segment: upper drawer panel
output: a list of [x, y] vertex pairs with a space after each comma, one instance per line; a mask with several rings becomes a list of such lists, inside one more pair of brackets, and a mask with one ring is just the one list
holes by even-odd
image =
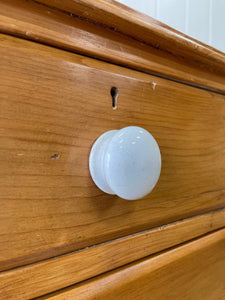
[[[1, 72], [0, 137], [0, 199], [1, 203], [0, 218], [0, 270], [53, 256], [135, 232], [224, 206], [225, 184], [225, 96], [180, 84], [63, 51], [15, 38], [2, 35], [0, 53], [2, 61]], [[105, 131], [124, 127], [131, 125], [141, 126], [151, 132], [159, 144], [162, 155], [162, 173], [157, 186], [150, 195], [139, 201], [127, 201], [103, 193], [95, 186], [90, 177], [88, 167], [88, 158], [91, 147], [96, 138]], [[110, 93], [111, 86], [115, 86], [119, 89], [118, 109], [113, 111]]]

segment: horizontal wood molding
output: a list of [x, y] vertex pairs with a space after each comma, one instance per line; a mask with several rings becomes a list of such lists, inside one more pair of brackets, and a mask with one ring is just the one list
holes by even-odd
[[217, 299], [224, 299], [225, 295], [225, 229], [216, 232], [161, 254], [143, 260], [104, 275], [51, 295], [41, 298], [42, 299], [63, 300], [76, 299], [83, 300], [100, 299], [105, 299], [112, 300], [119, 299], [123, 300], [134, 299], [164, 299], [172, 300], [177, 299], [181, 299], [185, 300], [196, 299], [212, 300]]
[[10, 0], [0, 2], [0, 31], [36, 41], [110, 62], [145, 72], [154, 74], [212, 90], [225, 94], [225, 54], [186, 36], [151, 18], [141, 14], [113, 1], [91, 1], [87, 0], [79, 1], [73, 0], [59, 1], [45, 0], [39, 1]]
[[[189, 56], [193, 58], [193, 55], [196, 55], [196, 59], [201, 57], [201, 60], [211, 64], [212, 60], [220, 68], [224, 71], [225, 64], [223, 52], [205, 44], [180, 32], [157, 20], [149, 16], [135, 10], [114, 0], [66, 0], [62, 2], [61, 1], [47, 0], [37, 0], [36, 2], [47, 4], [53, 8], [57, 8], [65, 12], [72, 13], [76, 16], [81, 17], [93, 23], [101, 25], [122, 33], [144, 43], [149, 44], [158, 49], [165, 50], [177, 56]], [[223, 62], [223, 66], [219, 66], [219, 62]], [[178, 49], [174, 50], [177, 45]]]
[[[6, 35], [1, 35], [0, 56], [2, 60], [1, 71], [0, 148], [0, 229], [0, 270], [6, 269], [48, 258], [178, 220], [225, 207], [225, 184], [224, 180], [225, 168], [225, 96], [187, 86], [57, 49]], [[151, 132], [158, 142], [162, 156], [162, 171], [158, 184], [151, 194], [138, 201], [126, 201], [100, 191], [91, 179], [88, 167], [88, 160], [91, 147], [98, 136], [107, 130], [118, 129], [130, 125], [140, 126]], [[113, 85], [119, 89], [118, 108], [113, 111], [110, 90]]]
[[223, 209], [180, 221], [132, 235], [119, 239], [85, 249], [41, 262], [18, 268], [0, 273], [0, 293], [1, 299], [26, 299], [40, 296], [71, 285], [119, 267], [155, 253], [185, 242], [225, 226], [225, 209]]

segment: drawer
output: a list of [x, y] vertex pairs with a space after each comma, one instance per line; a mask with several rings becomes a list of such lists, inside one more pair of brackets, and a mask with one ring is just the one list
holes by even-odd
[[[100, 243], [126, 235], [219, 208], [224, 207], [225, 185], [224, 177], [225, 171], [225, 96], [161, 78], [113, 65], [93, 59], [6, 35], [1, 35], [1, 76], [0, 137], [1, 141], [0, 158], [0, 199], [1, 203], [0, 218], [0, 269], [2, 270], [37, 261]], [[90, 150], [94, 142], [104, 131], [118, 129], [131, 125], [141, 126], [153, 134], [159, 145], [162, 156], [162, 170], [158, 184], [151, 194], [138, 201], [127, 201], [100, 191], [93, 182], [89, 174], [88, 161]], [[113, 110], [110, 92], [112, 86], [117, 86], [119, 93], [117, 110]]]
[[128, 299], [135, 300], [150, 299], [159, 300], [163, 299], [172, 300], [176, 299], [189, 300], [197, 300], [202, 299], [207, 300], [224, 299], [225, 295], [225, 284], [224, 280], [225, 276], [225, 230], [221, 230], [202, 238], [164, 253], [148, 258], [99, 277], [88, 281], [79, 285], [64, 290], [49, 296], [44, 297], [40, 299], [58, 300], [62, 299], [66, 300], [71, 299], [87, 300], [92, 299], [113, 299]]
[[[87, 297], [92, 295], [93, 291], [100, 281], [100, 288], [105, 284], [108, 278], [110, 278], [109, 290], [112, 292], [113, 286], [117, 288], [119, 284], [117, 279], [117, 275], [122, 279], [124, 274], [129, 275], [131, 268], [126, 267], [132, 266], [134, 262], [140, 262], [144, 257], [148, 262], [150, 257], [158, 257], [155, 262], [155, 266], [159, 265], [159, 269], [168, 263], [165, 259], [162, 265], [161, 260], [165, 256], [156, 254], [176, 247], [180, 244], [185, 244], [211, 232], [214, 232], [224, 227], [225, 213], [225, 209], [213, 212], [207, 213], [144, 231], [100, 244], [89, 247], [50, 259], [9, 270], [0, 273], [0, 299], [35, 299], [44, 295], [50, 295], [56, 291], [64, 291], [60, 296], [67, 296], [71, 294], [72, 299], [81, 299], [78, 297], [72, 297], [73, 293], [77, 291], [77, 286], [80, 294], [82, 290]], [[143, 264], [139, 264], [137, 270], [140, 276], [135, 277], [140, 287], [141, 284], [138, 278], [144, 276], [141, 271]], [[128, 296], [133, 283], [128, 281], [132, 278], [130, 276], [127, 282], [121, 281], [124, 287], [127, 283], [128, 291]], [[166, 257], [173, 255], [172, 263], [175, 259], [175, 255], [178, 251], [169, 251]], [[89, 287], [92, 291], [91, 294], [85, 293], [85, 287]], [[196, 249], [192, 247], [188, 248], [188, 255]], [[152, 271], [151, 266], [154, 260], [150, 259], [150, 264], [147, 264]], [[71, 287], [69, 294], [65, 293], [67, 287]], [[104, 287], [103, 294], [100, 293], [101, 289], [97, 289], [100, 295], [104, 295]], [[88, 279], [94, 278], [90, 285]], [[120, 270], [126, 271], [120, 274]], [[83, 285], [78, 285], [83, 281]], [[110, 274], [118, 274], [114, 276]], [[114, 270], [116, 271], [109, 273]]]

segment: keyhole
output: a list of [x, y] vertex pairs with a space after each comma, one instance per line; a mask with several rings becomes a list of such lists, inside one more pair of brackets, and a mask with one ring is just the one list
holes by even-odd
[[112, 98], [112, 108], [115, 109], [117, 108], [117, 99], [119, 91], [118, 90], [116, 87], [112, 87], [111, 89], [111, 93], [110, 91]]

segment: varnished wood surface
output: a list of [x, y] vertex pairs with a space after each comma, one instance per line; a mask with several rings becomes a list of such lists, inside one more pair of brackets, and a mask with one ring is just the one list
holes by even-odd
[[[5, 269], [47, 258], [143, 230], [209, 211], [224, 207], [225, 189], [224, 175], [225, 171], [225, 96], [202, 90], [126, 69], [21, 39], [2, 35], [0, 54], [1, 59], [0, 148], [0, 199], [1, 203], [0, 218], [0, 269]], [[130, 125], [142, 126], [153, 134], [159, 144], [162, 155], [162, 173], [156, 188], [150, 195], [139, 201], [127, 201], [103, 193], [95, 186], [90, 177], [88, 167], [88, 159], [91, 146], [98, 136], [107, 130], [118, 129]], [[110, 93], [111, 86], [115, 86], [119, 89], [118, 109], [113, 111]]]
[[201, 63], [205, 63], [224, 72], [225, 62], [225, 56], [223, 52], [208, 46], [188, 36], [183, 34], [156, 20], [150, 17], [140, 13], [124, 5], [112, 0], [94, 0], [66, 0], [62, 2], [61, 1], [47, 0], [37, 0], [37, 2], [48, 4], [52, 7], [55, 7], [84, 18], [91, 21], [108, 27], [132, 37], [139, 41], [143, 42], [161, 50], [165, 50], [177, 56], [185, 56], [195, 60]]
[[94, 299], [104, 299], [113, 300], [117, 299], [126, 300], [137, 300], [150, 299], [159, 300], [163, 299], [172, 300], [176, 299], [189, 300], [197, 300], [201, 299], [208, 300], [221, 300], [225, 298], [225, 229], [219, 231], [164, 253], [145, 259], [141, 261], [122, 268], [76, 286], [52, 295], [42, 298], [56, 300], [62, 299], [66, 300], [73, 299], [85, 300]]
[[33, 1], [17, 0], [0, 1], [0, 31], [54, 46], [101, 59], [132, 68], [160, 75], [191, 84], [211, 89], [225, 94], [225, 58], [224, 54], [215, 49], [206, 46], [186, 36], [151, 18], [130, 10], [125, 10], [123, 6], [114, 2], [107, 3], [103, 1], [46, 1], [51, 7]]
[[152, 254], [169, 248], [218, 229], [225, 226], [225, 209], [208, 213], [200, 216], [194, 217], [132, 235], [119, 239], [75, 252], [38, 263], [31, 264], [31, 265], [0, 273], [0, 299], [28, 299], [44, 295], [69, 286], [122, 266]]

